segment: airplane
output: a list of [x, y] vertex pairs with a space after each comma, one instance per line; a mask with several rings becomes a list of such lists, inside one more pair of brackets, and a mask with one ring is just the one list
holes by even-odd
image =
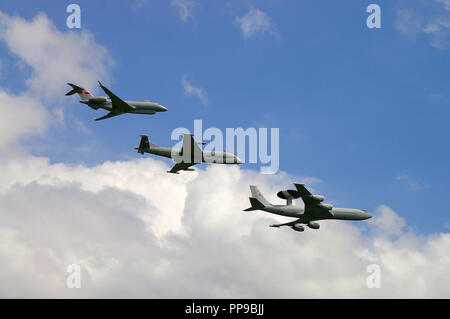
[[154, 114], [157, 112], [164, 112], [168, 109], [158, 103], [146, 100], [136, 101], [124, 101], [118, 97], [108, 89], [99, 81], [98, 83], [105, 93], [108, 95], [109, 99], [103, 96], [93, 96], [85, 88], [70, 83], [66, 83], [73, 89], [64, 95], [69, 96], [78, 93], [80, 97], [80, 103], [83, 103], [96, 110], [100, 107], [110, 112], [106, 115], [96, 119], [94, 118], [95, 121], [106, 119], [126, 113], [143, 114]]
[[[261, 210], [278, 215], [297, 218], [297, 220], [282, 224], [269, 225], [278, 228], [284, 226], [290, 226], [294, 231], [303, 232], [305, 228], [302, 224], [306, 225], [312, 229], [319, 229], [320, 225], [315, 221], [324, 220], [350, 220], [355, 221], [368, 219], [372, 217], [367, 211], [359, 209], [345, 208], [336, 208], [329, 204], [323, 203], [324, 196], [311, 194], [307, 189], [304, 184], [294, 184], [297, 190], [283, 190], [277, 193], [278, 197], [286, 200], [286, 205], [273, 205], [266, 200], [259, 190], [257, 186], [252, 185], [250, 186], [252, 197], [249, 198], [251, 206], [243, 211], [250, 211]], [[292, 204], [293, 199], [301, 198], [304, 203], [304, 208]]]
[[209, 151], [202, 151], [197, 144], [205, 144], [204, 142], [196, 143], [193, 138], [193, 134], [183, 134], [182, 148], [180, 149], [161, 147], [149, 142], [148, 135], [141, 135], [140, 145], [134, 148], [141, 154], [148, 153], [173, 159], [176, 163], [171, 170], [167, 171], [169, 173], [179, 174], [178, 172], [182, 170], [185, 171], [194, 171], [191, 166], [201, 163], [236, 164], [241, 164], [242, 162], [236, 155], [227, 152]]

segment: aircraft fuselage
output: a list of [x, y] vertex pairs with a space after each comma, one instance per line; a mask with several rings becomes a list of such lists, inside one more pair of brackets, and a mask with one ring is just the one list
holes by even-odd
[[[205, 150], [198, 159], [192, 159], [184, 162], [191, 163], [206, 163], [229, 164], [242, 164], [241, 160], [235, 155], [231, 153], [227, 152], [221, 152], [209, 151]], [[154, 145], [151, 145], [149, 149], [146, 152], [156, 155], [173, 159], [176, 163], [179, 157], [182, 157], [181, 150], [173, 148], [162, 147]]]
[[[135, 110], [130, 111], [126, 113], [143, 114], [154, 114], [157, 112], [164, 112], [168, 109], [156, 102], [144, 101], [124, 101], [135, 108]], [[89, 101], [80, 101], [80, 103], [86, 104], [94, 109], [102, 108], [108, 111], [112, 111], [112, 104], [110, 99], [103, 102]]]
[[346, 220], [363, 220], [367, 219], [372, 216], [364, 210], [348, 208], [337, 208], [333, 207], [330, 212], [334, 217], [326, 217], [312, 216], [305, 213], [303, 208], [299, 206], [295, 205], [273, 205], [260, 208], [261, 210], [278, 215], [289, 217], [293, 217], [301, 219], [305, 222], [321, 220], [333, 219]]

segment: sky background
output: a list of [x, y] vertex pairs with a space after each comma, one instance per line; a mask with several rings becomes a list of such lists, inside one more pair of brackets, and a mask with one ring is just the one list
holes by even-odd
[[[169, 136], [174, 128], [183, 127], [193, 130], [194, 120], [202, 120], [204, 129], [210, 127], [226, 128], [273, 127], [280, 129], [280, 174], [264, 177], [269, 186], [271, 178], [286, 189], [305, 176], [316, 182], [311, 186], [336, 206], [362, 208], [380, 216], [379, 205], [393, 210], [404, 219], [412, 230], [423, 236], [448, 232], [450, 227], [449, 210], [445, 203], [450, 189], [450, 54], [450, 4], [447, 0], [425, 1], [289, 1], [285, 0], [205, 1], [75, 1], [81, 8], [81, 29], [67, 29], [66, 1], [16, 1], [1, 3], [0, 12], [10, 17], [18, 16], [30, 23], [40, 13], [48, 20], [54, 33], [74, 44], [66, 54], [88, 71], [84, 73], [63, 73], [57, 78], [42, 76], [50, 66], [51, 54], [41, 62], [33, 60], [33, 52], [21, 49], [29, 42], [46, 40], [27, 32], [24, 46], [14, 46], [14, 40], [4, 40], [0, 45], [0, 88], [12, 96], [35, 94], [53, 119], [40, 127], [21, 134], [15, 141], [28, 156], [48, 159], [48, 165], [95, 168], [107, 162], [133, 161], [142, 157], [134, 151], [141, 134], [147, 134], [152, 142], [164, 146], [174, 145]], [[161, 103], [169, 111], [152, 116], [126, 115], [98, 122], [92, 121], [92, 117], [100, 117], [105, 111], [95, 111], [79, 103], [77, 96], [65, 97], [67, 81], [78, 84], [98, 95], [104, 95], [96, 84], [99, 79], [121, 98], [133, 100], [147, 99]], [[371, 2], [381, 6], [381, 30], [366, 27], [367, 7]], [[259, 164], [244, 164], [239, 169], [251, 171], [247, 183], [259, 182]], [[59, 64], [50, 74], [58, 74], [65, 64]], [[235, 189], [247, 197], [248, 187]], [[245, 200], [236, 205], [242, 209], [249, 205]], [[81, 43], [75, 42], [85, 36], [91, 39]], [[20, 118], [13, 125], [23, 126]], [[189, 95], [187, 84], [194, 88]], [[353, 225], [364, 231], [364, 225]]]

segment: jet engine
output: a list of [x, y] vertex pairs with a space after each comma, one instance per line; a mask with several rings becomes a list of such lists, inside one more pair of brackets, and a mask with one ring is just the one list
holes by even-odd
[[292, 227], [292, 229], [299, 232], [302, 232], [306, 229], [300, 224], [294, 224]]
[[92, 97], [94, 98], [90, 98], [88, 102], [90, 104], [101, 104], [107, 102], [107, 98], [105, 97]]
[[318, 223], [310, 222], [308, 223], [308, 227], [309, 227], [313, 229], [319, 229], [320, 227], [320, 225]]
[[328, 210], [331, 210], [333, 207], [333, 205], [324, 203], [320, 205], [322, 206], [322, 207]]
[[324, 196], [320, 195], [310, 195], [310, 196], [314, 201], [321, 202], [324, 200]]

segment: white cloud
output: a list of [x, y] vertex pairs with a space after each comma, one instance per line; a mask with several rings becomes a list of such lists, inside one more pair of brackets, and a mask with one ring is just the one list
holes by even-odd
[[[0, 261], [2, 265], [0, 295], [6, 297], [153, 297], [215, 298], [220, 297], [266, 298], [342, 297], [429, 297], [450, 298], [450, 286], [446, 276], [450, 263], [450, 233], [420, 236], [410, 230], [403, 219], [387, 206], [379, 206], [372, 223], [359, 222], [374, 235], [364, 233], [351, 222], [323, 221], [318, 231], [308, 229], [301, 234], [287, 228], [273, 229], [268, 227], [271, 223], [287, 219], [261, 212], [241, 212], [248, 204], [248, 184], [258, 184], [272, 201], [282, 202], [274, 198], [277, 190], [286, 188], [292, 181], [289, 176], [265, 176], [236, 167], [210, 166], [199, 173], [174, 175], [165, 173], [168, 167], [162, 161], [149, 158], [125, 162], [109, 162], [93, 167], [50, 164], [43, 158], [29, 157], [20, 161], [2, 162], [1, 169], [7, 177], [0, 182]], [[82, 289], [67, 289], [64, 285], [67, 264], [79, 263], [83, 268]], [[381, 289], [366, 288], [367, 265], [375, 262], [381, 266]]]
[[446, 17], [440, 17], [436, 18], [427, 24], [423, 31], [425, 33], [431, 35], [431, 45], [436, 48], [444, 50], [448, 48], [448, 42], [449, 44], [448, 38], [450, 34], [450, 16]]
[[[431, 46], [443, 50], [448, 49], [450, 32], [450, 14], [441, 11], [443, 10], [439, 7], [435, 14], [428, 17], [423, 17], [417, 14], [412, 9], [401, 9], [397, 11], [397, 16], [394, 22], [394, 26], [397, 30], [405, 35], [412, 37], [416, 36], [418, 34], [425, 34], [429, 36]], [[438, 0], [435, 2], [442, 4], [445, 10], [449, 11], [449, 0]]]
[[18, 95], [10, 95], [1, 89], [0, 90], [0, 150], [4, 149], [18, 143], [20, 138], [32, 133], [36, 134], [43, 133], [46, 128], [49, 117], [48, 113], [39, 101], [24, 94]]
[[203, 104], [207, 104], [208, 100], [206, 92], [203, 88], [199, 88], [192, 85], [187, 79], [187, 75], [185, 73], [182, 77], [182, 85], [186, 96], [193, 96], [199, 99]]
[[105, 48], [97, 44], [92, 34], [86, 31], [79, 33], [69, 31], [65, 32], [60, 32], [44, 14], [37, 15], [31, 22], [17, 16], [9, 16], [0, 12], [0, 37], [6, 44], [11, 53], [17, 56], [34, 70], [27, 82], [29, 89], [40, 98], [53, 98], [60, 95], [64, 96], [67, 81], [78, 83], [87, 88], [93, 88], [97, 80], [104, 80], [108, 75], [107, 69], [112, 62]]
[[[50, 160], [24, 153], [12, 159], [6, 156], [11, 151], [0, 148], [0, 275], [0, 297], [40, 298], [49, 297], [160, 297], [240, 297], [244, 298], [311, 297], [427, 297], [450, 298], [450, 285], [447, 275], [450, 264], [450, 233], [444, 233], [425, 236], [416, 234], [408, 228], [405, 220], [387, 206], [381, 206], [373, 223], [360, 222], [361, 228], [350, 222], [323, 221], [319, 231], [308, 230], [301, 234], [288, 229], [270, 229], [269, 224], [287, 219], [261, 212], [243, 213], [242, 209], [248, 207], [248, 185], [256, 183], [271, 201], [280, 203], [275, 194], [279, 189], [284, 189], [295, 180], [285, 173], [269, 176], [235, 166], [213, 165], [199, 172], [173, 175], [164, 172], [169, 168], [163, 161], [150, 158], [118, 162], [108, 162], [92, 167], [67, 165], [63, 163], [50, 164]], [[28, 57], [16, 40], [5, 37], [4, 33], [21, 34], [17, 28], [37, 23], [36, 28], [51, 25], [48, 21], [28, 22], [2, 15], [1, 21], [2, 39], [10, 39], [7, 46], [33, 68], [34, 72], [29, 82], [30, 90], [21, 95], [9, 95], [1, 91], [0, 104], [16, 105], [13, 111], [1, 110], [7, 113], [5, 126], [22, 115], [30, 128], [10, 128], [17, 131], [2, 133], [2, 141], [20, 143], [20, 138], [45, 129], [48, 124], [47, 107], [40, 102], [32, 103], [29, 96], [35, 85], [46, 78], [48, 73], [39, 66], [46, 65], [54, 72], [63, 67], [59, 62], [54, 65]], [[82, 289], [65, 288], [66, 266], [77, 262], [82, 268]], [[366, 265], [377, 262], [382, 270], [382, 289], [366, 288]], [[44, 49], [32, 46], [38, 52], [45, 51], [52, 57], [66, 56], [52, 51], [64, 50], [57, 46], [48, 46]], [[89, 64], [84, 71], [74, 70], [91, 82]], [[49, 99], [55, 99], [60, 90], [56, 86], [51, 89]], [[71, 33], [60, 34], [54, 30], [47, 35], [75, 36]], [[302, 180], [310, 183], [318, 180], [310, 177]]]
[[33, 20], [29, 21], [17, 16], [10, 16], [0, 11], [0, 41], [6, 45], [12, 55], [18, 58], [19, 65], [25, 65], [30, 67], [32, 71], [29, 78], [25, 79], [27, 89], [17, 95], [10, 94], [4, 89], [0, 87], [0, 108], [2, 116], [0, 120], [0, 149], [15, 144], [23, 137], [31, 133], [43, 133], [50, 124], [60, 125], [64, 119], [64, 113], [59, 104], [57, 108], [51, 107], [55, 100], [59, 103], [65, 98], [64, 94], [67, 90], [66, 81], [74, 82], [87, 87], [93, 87], [97, 79], [108, 78], [107, 70], [111, 63], [111, 59], [107, 53], [106, 49], [96, 43], [92, 35], [84, 30], [80, 33], [59, 31], [49, 19], [43, 14], [36, 16]]
[[407, 186], [408, 190], [416, 192], [426, 187], [427, 186], [422, 183], [419, 183], [419, 182], [413, 179], [407, 174], [401, 173], [397, 173], [395, 179], [402, 182]]
[[408, 36], [414, 36], [423, 29], [422, 23], [417, 15], [412, 10], [408, 9], [401, 9], [397, 11], [397, 16], [394, 22], [394, 27], [399, 31], [404, 34]]
[[444, 6], [445, 10], [450, 11], [450, 0], [436, 0], [437, 2], [442, 4]]
[[192, 16], [192, 11], [195, 6], [195, 2], [192, 0], [172, 0], [172, 6], [174, 6], [178, 9], [179, 17], [182, 21], [186, 22], [188, 18]]
[[259, 34], [263, 34], [267, 33], [274, 36], [278, 36], [278, 32], [277, 32], [275, 27], [270, 20], [266, 13], [258, 9], [250, 8], [248, 12], [244, 16], [240, 17], [236, 17], [236, 21], [240, 27], [244, 38], [250, 38], [254, 36]]
[[436, 19], [435, 20], [435, 21], [429, 23], [425, 29], [424, 28], [424, 32], [429, 33], [434, 33], [442, 30], [449, 29], [450, 29], [450, 17], [440, 17]]
[[145, 6], [148, 2], [148, 0], [134, 0], [132, 4], [132, 9], [134, 10], [138, 10]]
[[409, 178], [409, 175], [402, 173], [397, 173], [395, 179], [398, 180], [405, 180]]
[[400, 236], [403, 232], [404, 227], [405, 228], [406, 224], [403, 218], [397, 215], [389, 206], [381, 205], [376, 212], [379, 215], [375, 218], [369, 221], [372, 224], [376, 226], [376, 230], [381, 232], [384, 234], [391, 236]]

